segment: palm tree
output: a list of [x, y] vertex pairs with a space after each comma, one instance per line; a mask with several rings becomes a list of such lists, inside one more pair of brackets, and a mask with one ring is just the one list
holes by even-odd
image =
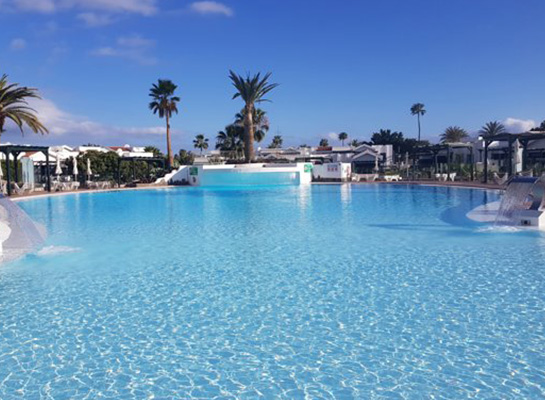
[[479, 134], [483, 136], [494, 136], [499, 134], [506, 133], [506, 129], [504, 125], [501, 123], [497, 121], [492, 121], [487, 123], [479, 130]]
[[426, 113], [425, 106], [424, 104], [420, 103], [416, 103], [414, 104], [413, 104], [410, 110], [411, 114], [413, 115], [417, 115], [418, 123], [418, 142], [420, 142], [421, 138], [421, 128], [420, 117], [422, 116]]
[[329, 145], [328, 139], [322, 138], [324, 139], [321, 139], [319, 143], [319, 147], [328, 147]]
[[541, 122], [540, 126], [532, 128], [530, 131], [535, 131], [540, 132], [545, 131], [545, 120]]
[[144, 149], [145, 152], [153, 153], [153, 156], [159, 158], [164, 158], [164, 156], [160, 149], [154, 146], [146, 146]]
[[229, 153], [231, 158], [240, 158], [240, 154], [243, 152], [244, 146], [242, 138], [244, 131], [243, 127], [235, 124], [231, 124], [226, 126], [224, 131], [220, 131], [216, 137], [216, 149]]
[[272, 73], [268, 73], [261, 77], [260, 73], [256, 74], [251, 78], [249, 73], [245, 78], [230, 70], [230, 79], [237, 92], [233, 96], [234, 99], [240, 96], [245, 103], [244, 114], [244, 149], [246, 162], [249, 163], [254, 159], [254, 151], [253, 147], [255, 126], [253, 120], [255, 104], [268, 100], [263, 97], [279, 85], [268, 81]]
[[270, 148], [281, 148], [283, 143], [283, 139], [281, 135], [275, 135], [272, 140], [271, 144], [267, 147]]
[[361, 144], [360, 143], [357, 139], [353, 139], [350, 143], [350, 146], [353, 147], [357, 147]]
[[339, 132], [338, 138], [341, 142], [341, 145], [344, 146], [344, 141], [348, 138], [348, 134], [345, 132], [341, 132], [340, 134]]
[[[265, 111], [259, 108], [254, 108], [253, 122], [254, 126], [254, 140], [259, 143], [263, 140], [266, 134], [270, 128], [269, 120], [267, 116]], [[244, 115], [245, 109], [241, 109], [243, 110], [235, 115], [235, 124], [240, 125], [242, 128], [244, 125]]]
[[173, 164], [173, 155], [171, 147], [170, 128], [170, 120], [173, 112], [178, 113], [177, 103], [180, 102], [180, 97], [173, 95], [177, 87], [172, 81], [159, 79], [157, 84], [153, 84], [151, 89], [149, 95], [154, 100], [149, 103], [149, 109], [153, 111], [153, 115], [158, 113], [160, 118], [166, 118], [167, 153], [168, 157], [168, 167], [171, 168]]
[[16, 82], [12, 84], [8, 83], [8, 76], [4, 74], [0, 79], [0, 138], [5, 129], [5, 124], [8, 119], [15, 123], [23, 135], [23, 126], [26, 125], [35, 133], [45, 134], [49, 131], [39, 120], [36, 114], [36, 111], [28, 106], [28, 99], [32, 98], [41, 99], [36, 88], [32, 88], [19, 86]]
[[467, 132], [463, 129], [457, 126], [451, 126], [447, 128], [441, 136], [441, 139], [442, 143], [456, 143], [469, 136]]
[[200, 149], [200, 153], [202, 156], [202, 151], [208, 149], [209, 145], [208, 144], [209, 139], [204, 137], [204, 135], [202, 134], [198, 134], [193, 141], [194, 147]]

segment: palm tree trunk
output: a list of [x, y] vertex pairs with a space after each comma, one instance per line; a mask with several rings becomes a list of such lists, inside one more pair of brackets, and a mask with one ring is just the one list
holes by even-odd
[[254, 150], [253, 146], [254, 140], [253, 110], [253, 104], [247, 104], [244, 119], [244, 126], [245, 134], [244, 147], [245, 159], [246, 163], [251, 163], [254, 157]]
[[173, 156], [171, 147], [170, 128], [169, 119], [169, 115], [167, 111], [166, 116], [166, 123], [167, 143], [167, 148], [168, 164], [168, 168], [171, 169], [173, 164]]
[[417, 114], [418, 126], [418, 142], [420, 142], [421, 138], [421, 130], [420, 117], [420, 113]]

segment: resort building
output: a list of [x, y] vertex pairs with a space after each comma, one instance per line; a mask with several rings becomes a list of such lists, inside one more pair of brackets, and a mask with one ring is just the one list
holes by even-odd
[[313, 148], [311, 157], [315, 160], [320, 158], [324, 163], [331, 162], [338, 162], [351, 164], [353, 172], [361, 174], [371, 173], [377, 170], [383, 170], [388, 169], [394, 166], [394, 153], [392, 145], [373, 145], [363, 144], [357, 147], [346, 146], [338, 147], [321, 147]]

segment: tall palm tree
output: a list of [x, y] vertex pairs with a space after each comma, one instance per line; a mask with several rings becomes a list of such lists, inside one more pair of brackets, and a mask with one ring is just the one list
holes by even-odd
[[424, 115], [426, 113], [425, 106], [424, 104], [420, 103], [416, 103], [411, 106], [411, 107], [410, 111], [412, 115], [417, 115], [418, 125], [418, 142], [422, 141], [421, 140], [421, 128], [420, 117]]
[[204, 137], [204, 135], [202, 134], [198, 134], [193, 141], [194, 147], [200, 149], [200, 153], [202, 156], [202, 151], [208, 149], [209, 145], [208, 144], [209, 139]]
[[7, 120], [11, 120], [18, 127], [22, 134], [24, 134], [23, 126], [26, 125], [35, 133], [46, 134], [49, 130], [39, 121], [36, 111], [28, 106], [28, 99], [34, 98], [40, 99], [37, 89], [33, 88], [19, 86], [17, 83], [8, 84], [8, 77], [4, 74], [0, 79], [0, 138], [5, 129], [5, 124]]
[[[254, 126], [254, 140], [259, 143], [263, 140], [266, 134], [270, 128], [270, 123], [265, 111], [259, 108], [254, 108], [254, 114], [252, 118]], [[242, 111], [235, 115], [235, 124], [240, 125], [242, 128], [244, 125], [244, 115], [245, 109], [240, 110]]]
[[457, 126], [451, 126], [447, 128], [441, 136], [441, 139], [442, 143], [456, 143], [469, 136], [467, 132], [463, 129]]
[[501, 122], [497, 121], [492, 121], [487, 123], [479, 130], [479, 134], [483, 136], [492, 136], [504, 133], [506, 133], [506, 129], [505, 127]]
[[348, 134], [345, 132], [341, 132], [340, 134], [339, 132], [338, 138], [341, 142], [341, 145], [344, 146], [344, 141], [348, 138]]
[[245, 104], [244, 111], [244, 149], [246, 162], [249, 163], [254, 159], [254, 149], [253, 147], [255, 126], [253, 120], [255, 105], [257, 103], [268, 101], [264, 96], [279, 85], [275, 83], [268, 83], [271, 73], [267, 73], [262, 78], [260, 73], [256, 74], [252, 77], [248, 73], [246, 77], [243, 77], [230, 70], [230, 78], [236, 90], [233, 99], [241, 97]]
[[281, 148], [283, 143], [283, 139], [281, 135], [275, 135], [272, 140], [270, 146], [269, 144], [268, 148]]
[[324, 138], [322, 139], [321, 139], [319, 143], [319, 147], [328, 147], [329, 145], [328, 139]]
[[180, 102], [180, 98], [174, 94], [177, 87], [171, 80], [165, 80], [159, 79], [157, 83], [152, 85], [149, 95], [153, 99], [149, 104], [149, 109], [153, 111], [154, 114], [158, 114], [160, 118], [166, 118], [167, 155], [168, 157], [168, 167], [171, 168], [174, 160], [171, 147], [170, 126], [170, 122], [173, 112], [178, 113], [177, 103]]
[[355, 148], [359, 146], [360, 144], [360, 143], [357, 139], [353, 139], [352, 141], [351, 139], [350, 146]]

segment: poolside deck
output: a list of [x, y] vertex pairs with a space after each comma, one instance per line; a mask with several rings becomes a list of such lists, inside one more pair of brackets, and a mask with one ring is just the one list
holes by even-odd
[[[365, 185], [370, 184], [393, 185], [413, 185], [430, 186], [453, 187], [478, 189], [491, 190], [501, 190], [505, 189], [501, 185], [493, 184], [485, 184], [478, 182], [450, 182], [428, 181], [409, 181], [391, 182], [377, 181], [375, 182], [312, 182], [313, 185], [338, 185], [342, 184]], [[154, 188], [166, 188], [170, 185], [162, 184], [141, 184], [136, 187], [128, 187], [101, 189], [82, 189], [67, 191], [52, 192], [42, 191], [27, 193], [21, 195], [13, 194], [9, 198], [14, 201], [21, 201], [27, 199], [45, 196], [61, 196], [71, 194], [93, 193], [138, 190]]]
[[40, 197], [50, 197], [67, 195], [72, 194], [94, 193], [111, 192], [134, 190], [138, 190], [154, 188], [166, 188], [170, 186], [163, 184], [140, 184], [136, 187], [124, 187], [118, 188], [116, 187], [104, 189], [86, 189], [68, 190], [55, 192], [39, 191], [32, 192], [21, 195], [13, 194], [10, 197], [11, 200], [16, 201], [20, 201], [33, 198]]
[[491, 190], [502, 190], [505, 188], [500, 185], [490, 183], [486, 184], [479, 182], [452, 182], [430, 181], [405, 181], [391, 182], [381, 181], [369, 182], [361, 181], [359, 182], [312, 182], [313, 185], [344, 184], [364, 185], [371, 184], [398, 185], [410, 185], [433, 186], [453, 187], [466, 188], [480, 189]]

